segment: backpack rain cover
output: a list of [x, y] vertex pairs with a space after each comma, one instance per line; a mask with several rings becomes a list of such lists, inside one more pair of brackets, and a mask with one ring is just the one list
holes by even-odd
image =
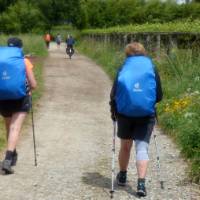
[[15, 47], [0, 47], [0, 100], [10, 100], [19, 99], [25, 96], [26, 94], [26, 73], [24, 60], [24, 56], [22, 50], [22, 49]]
[[156, 95], [156, 84], [155, 77], [154, 66], [150, 58], [143, 56], [131, 56], [126, 59], [121, 69], [118, 74], [115, 99], [117, 107], [117, 112], [126, 116], [133, 117], [141, 117], [150, 116], [154, 115], [155, 111]]

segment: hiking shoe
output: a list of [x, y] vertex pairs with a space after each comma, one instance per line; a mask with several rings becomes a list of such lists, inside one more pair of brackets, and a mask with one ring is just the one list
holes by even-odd
[[117, 174], [116, 181], [117, 179], [117, 184], [120, 186], [125, 186], [126, 185], [127, 173], [126, 171], [121, 171]]
[[16, 151], [13, 153], [12, 159], [11, 166], [15, 166], [17, 162], [18, 159], [18, 155]]
[[147, 194], [145, 186], [145, 182], [143, 181], [138, 181], [137, 191], [137, 195], [140, 197], [145, 197]]
[[12, 160], [7, 160], [5, 159], [2, 163], [2, 169], [5, 173], [6, 174], [13, 174], [14, 172], [12, 168], [11, 167]]

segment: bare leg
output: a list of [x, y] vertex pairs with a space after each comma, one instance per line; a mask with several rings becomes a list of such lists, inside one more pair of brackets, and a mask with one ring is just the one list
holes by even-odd
[[23, 112], [19, 112], [14, 114], [13, 115], [11, 119], [10, 124], [10, 125], [8, 141], [7, 150], [10, 151], [14, 151], [16, 147], [18, 140], [20, 131], [25, 118], [27, 113]]
[[121, 144], [119, 154], [119, 158], [118, 156], [120, 171], [127, 171], [129, 161], [130, 157], [130, 153], [132, 146], [133, 141], [131, 140], [127, 140], [121, 139]]
[[11, 121], [11, 117], [6, 117], [5, 119], [4, 117], [6, 129], [7, 140], [8, 140], [9, 134], [10, 125]]
[[147, 170], [148, 162], [148, 160], [140, 160], [136, 162], [136, 165], [138, 174], [138, 178], [145, 178]]

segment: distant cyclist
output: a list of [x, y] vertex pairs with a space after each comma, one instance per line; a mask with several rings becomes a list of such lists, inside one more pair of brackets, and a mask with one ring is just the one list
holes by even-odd
[[67, 49], [66, 47], [66, 52], [70, 57], [71, 59], [71, 57], [74, 53], [74, 51], [73, 46], [75, 42], [74, 38], [70, 35], [71, 36], [68, 36], [67, 40], [66, 38], [66, 43]]

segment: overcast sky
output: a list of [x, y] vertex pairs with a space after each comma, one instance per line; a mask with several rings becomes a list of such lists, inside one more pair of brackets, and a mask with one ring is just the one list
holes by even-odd
[[[186, 2], [186, 0], [177, 0], [175, 1], [179, 4], [181, 4]], [[160, 0], [164, 2], [165, 1], [167, 0]], [[192, 0], [190, 0], [190, 1], [191, 1]]]
[[[180, 3], [185, 3], [187, 1], [185, 0], [176, 0], [177, 3], [182, 4]], [[192, 0], [190, 0], [190, 1], [191, 1]]]
[[178, 4], [179, 3], [185, 3], [185, 0], [176, 0]]

